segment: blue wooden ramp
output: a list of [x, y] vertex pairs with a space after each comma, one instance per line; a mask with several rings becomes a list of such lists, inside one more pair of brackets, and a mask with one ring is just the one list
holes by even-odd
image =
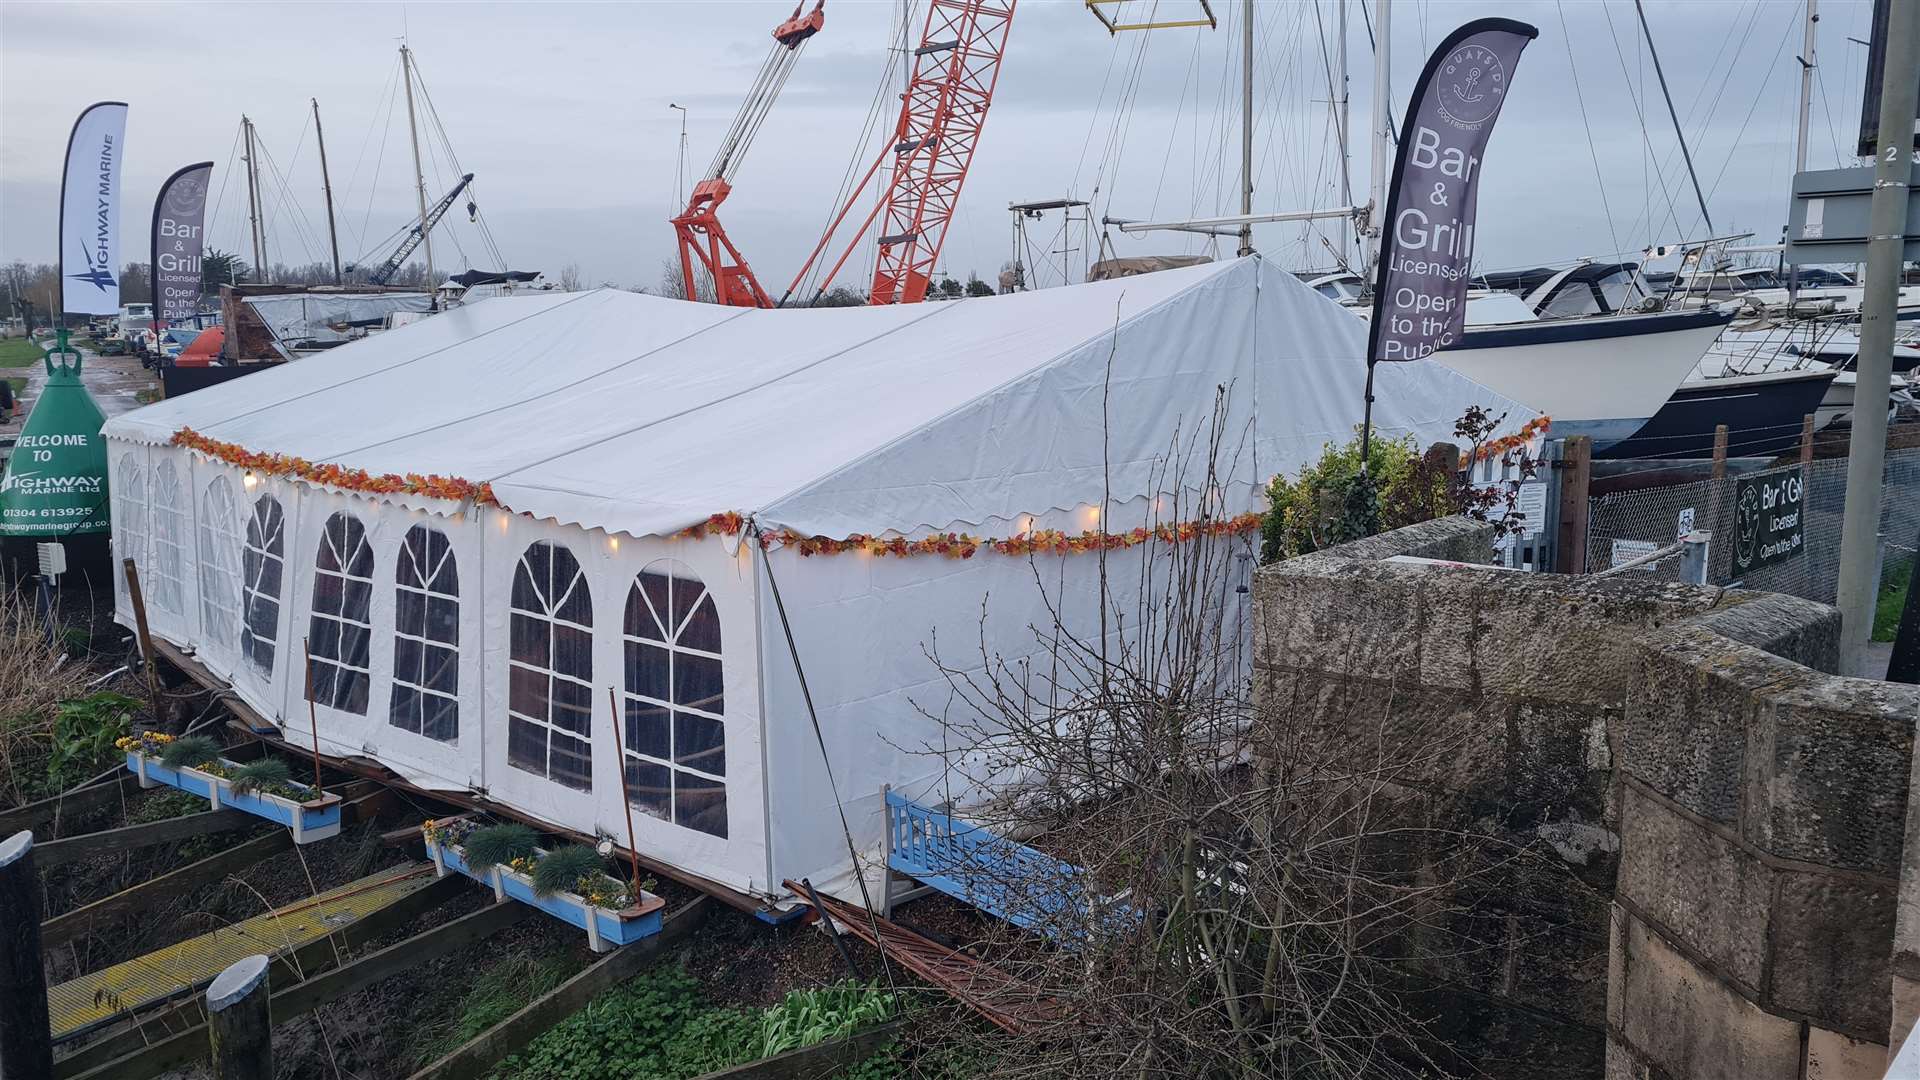
[[888, 790], [885, 795], [888, 867], [967, 904], [1059, 942], [1083, 937], [1088, 920], [1091, 883], [1085, 871], [1071, 864]]

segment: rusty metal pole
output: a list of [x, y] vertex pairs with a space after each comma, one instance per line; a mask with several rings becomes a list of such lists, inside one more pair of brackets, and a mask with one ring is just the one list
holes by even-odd
[[610, 711], [614, 726], [616, 759], [619, 768], [622, 793], [629, 839], [629, 859], [632, 878], [633, 901], [637, 905], [640, 901], [642, 892], [631, 800], [626, 775], [624, 756], [624, 744], [621, 719], [614, 688], [609, 685], [608, 692]]

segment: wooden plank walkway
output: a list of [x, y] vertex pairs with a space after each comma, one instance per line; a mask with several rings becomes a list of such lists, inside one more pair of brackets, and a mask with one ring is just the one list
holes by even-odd
[[292, 904], [52, 987], [48, 992], [53, 1037], [56, 1044], [96, 1029], [129, 1014], [198, 990], [234, 961], [260, 952], [274, 958], [318, 941], [435, 883], [432, 865], [419, 863], [389, 869]]

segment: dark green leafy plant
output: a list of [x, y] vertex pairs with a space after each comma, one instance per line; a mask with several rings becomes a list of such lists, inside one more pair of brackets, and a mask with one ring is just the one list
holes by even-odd
[[463, 848], [468, 865], [476, 872], [483, 872], [497, 865], [509, 864], [516, 859], [529, 858], [534, 854], [539, 836], [531, 827], [518, 823], [502, 823], [475, 830], [467, 836]]
[[1269, 510], [1262, 527], [1262, 562], [1270, 562], [1307, 553], [1393, 529], [1461, 511], [1452, 484], [1458, 462], [1445, 453], [1419, 453], [1411, 436], [1397, 440], [1376, 436], [1369, 442], [1366, 476], [1361, 473], [1358, 435], [1344, 445], [1326, 444], [1319, 460], [1303, 468], [1297, 477], [1276, 476], [1268, 486]]
[[237, 794], [257, 793], [262, 791], [298, 799], [304, 798], [309, 794], [291, 786], [291, 768], [285, 760], [277, 757], [265, 757], [237, 767], [230, 771], [228, 777], [232, 790]]
[[792, 991], [784, 999], [761, 1014], [757, 1040], [751, 1048], [750, 1060], [760, 1059], [849, 1034], [861, 1028], [886, 1020], [893, 1013], [890, 995], [877, 985], [844, 982], [833, 986]]
[[213, 763], [219, 759], [223, 748], [218, 739], [203, 735], [185, 735], [168, 744], [160, 755], [161, 763], [170, 768], [197, 767]]
[[541, 857], [530, 875], [536, 895], [545, 896], [558, 892], [579, 892], [577, 886], [583, 877], [601, 874], [603, 867], [602, 859], [594, 849], [585, 845], [573, 844], [552, 851]]
[[97, 773], [115, 753], [115, 742], [130, 732], [133, 715], [139, 704], [135, 699], [111, 692], [104, 692], [63, 702], [57, 708], [52, 728], [47, 768], [48, 785], [53, 790], [62, 790]]

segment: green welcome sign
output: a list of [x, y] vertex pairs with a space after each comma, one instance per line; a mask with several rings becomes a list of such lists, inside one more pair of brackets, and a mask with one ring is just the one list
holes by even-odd
[[14, 448], [0, 484], [0, 536], [63, 537], [109, 531], [106, 449], [100, 433], [105, 417], [81, 381], [81, 354], [65, 347], [63, 331], [61, 343], [43, 357], [48, 376]]

